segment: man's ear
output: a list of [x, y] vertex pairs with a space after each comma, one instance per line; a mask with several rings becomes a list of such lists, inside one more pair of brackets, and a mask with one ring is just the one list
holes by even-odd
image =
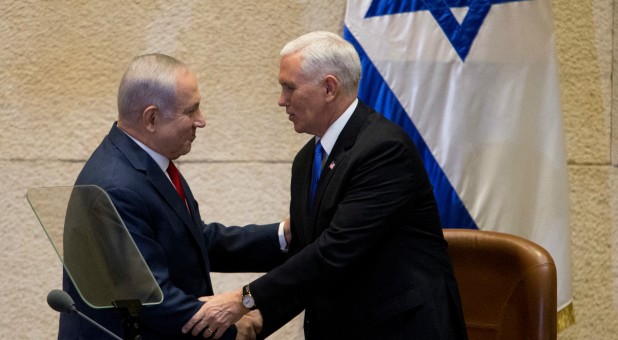
[[148, 106], [141, 115], [140, 119], [143, 125], [147, 131], [152, 132], [156, 132], [156, 125], [160, 118], [160, 110], [155, 106]]
[[327, 75], [324, 79], [325, 93], [327, 102], [331, 102], [332, 101], [336, 98], [340, 91], [340, 86], [339, 82], [336, 77], [335, 77], [331, 75]]

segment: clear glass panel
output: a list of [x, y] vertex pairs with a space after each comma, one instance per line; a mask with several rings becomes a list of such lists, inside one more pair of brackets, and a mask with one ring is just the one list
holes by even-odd
[[29, 188], [27, 192], [27, 199], [76, 288], [84, 301], [94, 308], [113, 308], [113, 301], [139, 300], [142, 305], [159, 304], [163, 299], [163, 294], [107, 194], [99, 186], [89, 186]]

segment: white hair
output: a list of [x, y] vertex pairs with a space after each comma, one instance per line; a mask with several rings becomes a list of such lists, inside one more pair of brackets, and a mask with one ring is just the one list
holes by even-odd
[[361, 65], [359, 57], [353, 45], [334, 33], [325, 31], [316, 31], [301, 36], [291, 41], [284, 46], [280, 52], [281, 57], [293, 54], [299, 53], [302, 58], [301, 69], [304, 74], [309, 76], [316, 81], [322, 80], [327, 75], [332, 75], [340, 82], [342, 90], [347, 94], [354, 95], [357, 93], [361, 75]]

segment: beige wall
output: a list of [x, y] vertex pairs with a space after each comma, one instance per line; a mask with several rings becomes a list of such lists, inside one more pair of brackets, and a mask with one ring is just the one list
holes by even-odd
[[[181, 168], [196, 194], [206, 219], [231, 224], [277, 221], [287, 213], [290, 160], [308, 137], [295, 134], [283, 111], [276, 104], [279, 88], [276, 79], [279, 48], [288, 40], [304, 32], [320, 29], [341, 32], [345, 1], [316, 0], [214, 1], [185, 0], [181, 1], [143, 1], [136, 5], [125, 1], [2, 1], [0, 7], [0, 170], [4, 177], [0, 194], [0, 252], [0, 339], [53, 339], [57, 329], [57, 314], [44, 302], [47, 291], [60, 287], [59, 261], [27, 203], [25, 192], [31, 186], [71, 185], [84, 162], [109, 129], [116, 116], [115, 94], [121, 73], [133, 55], [156, 51], [173, 55], [189, 63], [199, 76], [207, 127], [200, 132], [190, 155], [182, 159]], [[554, 0], [568, 158], [572, 226], [574, 307], [577, 324], [559, 334], [559, 339], [585, 339], [593, 334], [596, 339], [618, 339], [618, 237], [615, 231], [618, 217], [618, 147], [618, 139], [613, 138], [612, 109], [618, 102], [611, 82], [614, 16], [611, 0]], [[240, 286], [255, 275], [214, 274], [217, 292]], [[302, 339], [298, 319], [271, 338], [276, 339]]]

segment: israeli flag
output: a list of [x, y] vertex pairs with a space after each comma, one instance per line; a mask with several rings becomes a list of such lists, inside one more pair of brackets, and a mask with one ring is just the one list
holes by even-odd
[[548, 250], [556, 262], [558, 278], [558, 310], [569, 307], [572, 299], [567, 168], [559, 92], [553, 21], [550, 0], [411, 0], [407, 1], [379, 0], [348, 0], [344, 33], [346, 39], [353, 43], [361, 56], [363, 71], [359, 98], [406, 129], [418, 147], [435, 189], [444, 228], [474, 228], [515, 234], [534, 241]]

